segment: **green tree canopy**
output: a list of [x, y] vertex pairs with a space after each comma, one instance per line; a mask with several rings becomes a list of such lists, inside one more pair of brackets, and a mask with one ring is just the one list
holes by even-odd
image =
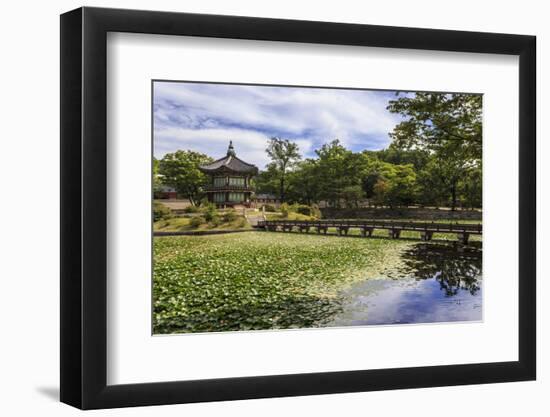
[[[441, 194], [441, 200], [449, 201], [452, 209], [456, 208], [460, 195], [459, 184], [462, 179], [469, 176], [469, 171], [480, 168], [482, 153], [482, 96], [469, 94], [421, 93], [417, 93], [412, 96], [406, 95], [390, 101], [387, 108], [391, 112], [400, 114], [405, 119], [394, 128], [390, 136], [393, 140], [392, 147], [403, 150], [419, 150], [428, 152], [430, 159], [422, 171], [422, 183], [426, 186], [436, 186]], [[424, 191], [421, 195], [426, 199], [433, 199], [427, 194], [434, 193], [433, 189]], [[475, 187], [476, 192], [481, 193], [481, 187]], [[476, 200], [481, 201], [480, 195]]]
[[288, 199], [295, 202], [300, 202], [309, 205], [319, 201], [321, 184], [318, 178], [319, 174], [319, 165], [316, 159], [307, 159], [298, 163], [297, 163], [294, 169], [289, 173], [288, 180], [289, 187], [287, 193]]
[[406, 119], [399, 123], [390, 135], [396, 148], [403, 149], [423, 149], [437, 152], [442, 148], [450, 146], [460, 150], [464, 159], [475, 160], [480, 160], [482, 153], [482, 96], [470, 94], [416, 93], [412, 97], [407, 95], [390, 101], [387, 108], [390, 112], [402, 115]]
[[159, 162], [159, 167], [158, 171], [162, 178], [162, 183], [175, 188], [177, 192], [190, 200], [191, 204], [195, 205], [200, 198], [203, 188], [208, 182], [208, 177], [199, 170], [199, 165], [205, 164], [213, 161], [213, 159], [201, 153], [187, 150], [185, 151], [179, 150], [175, 152], [166, 154]]
[[153, 174], [153, 189], [156, 193], [156, 191], [160, 191], [162, 185], [161, 178], [159, 175], [159, 160], [154, 157], [153, 158], [153, 164], [152, 168]]
[[413, 164], [401, 165], [396, 165], [389, 163], [382, 162], [379, 166], [379, 176], [373, 188], [373, 193], [377, 203], [387, 205], [391, 207], [400, 206], [405, 206], [415, 202], [417, 193], [417, 179]]
[[278, 178], [279, 186], [279, 195], [281, 202], [285, 202], [285, 195], [287, 190], [286, 177], [289, 170], [300, 160], [301, 156], [299, 152], [299, 148], [297, 144], [289, 140], [276, 137], [272, 137], [269, 141], [266, 151], [272, 161], [269, 168]]

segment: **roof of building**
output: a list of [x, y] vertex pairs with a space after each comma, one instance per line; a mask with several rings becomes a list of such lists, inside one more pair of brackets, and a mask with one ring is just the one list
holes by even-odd
[[199, 166], [200, 170], [207, 173], [211, 172], [227, 170], [232, 171], [238, 173], [249, 173], [255, 175], [258, 173], [258, 168], [254, 165], [241, 160], [237, 157], [231, 140], [230, 142], [226, 156], [215, 161], [209, 164]]

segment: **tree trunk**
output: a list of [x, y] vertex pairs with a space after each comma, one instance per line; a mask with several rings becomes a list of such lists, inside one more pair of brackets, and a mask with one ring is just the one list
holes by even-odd
[[281, 177], [280, 182], [280, 196], [281, 204], [284, 203], [285, 199], [284, 182], [285, 182], [284, 173]]
[[451, 204], [451, 210], [454, 211], [456, 210], [457, 195], [456, 190], [456, 182], [453, 182], [453, 184], [451, 188], [451, 195], [452, 199]]

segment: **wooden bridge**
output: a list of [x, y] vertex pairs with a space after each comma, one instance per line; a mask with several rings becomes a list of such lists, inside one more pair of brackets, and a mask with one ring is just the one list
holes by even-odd
[[400, 237], [402, 231], [414, 231], [420, 233], [420, 238], [425, 241], [431, 240], [434, 233], [449, 233], [456, 234], [458, 239], [467, 245], [470, 235], [482, 235], [482, 224], [474, 224], [445, 223], [427, 222], [382, 220], [341, 220], [327, 219], [325, 220], [304, 221], [296, 220], [267, 220], [259, 221], [256, 227], [268, 231], [277, 231], [290, 232], [294, 230], [307, 233], [313, 228], [319, 234], [327, 234], [329, 228], [336, 229], [336, 234], [347, 236], [350, 229], [358, 229], [363, 237], [371, 237], [375, 229], [387, 230], [389, 237], [396, 239]]

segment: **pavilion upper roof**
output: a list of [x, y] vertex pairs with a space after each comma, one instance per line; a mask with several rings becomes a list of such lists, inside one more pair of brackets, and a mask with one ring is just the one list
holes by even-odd
[[232, 140], [230, 142], [226, 156], [215, 161], [209, 164], [202, 165], [198, 168], [202, 171], [206, 173], [211, 173], [219, 171], [231, 171], [237, 173], [249, 174], [256, 175], [258, 172], [258, 168], [254, 165], [246, 162], [237, 157], [233, 147]]

